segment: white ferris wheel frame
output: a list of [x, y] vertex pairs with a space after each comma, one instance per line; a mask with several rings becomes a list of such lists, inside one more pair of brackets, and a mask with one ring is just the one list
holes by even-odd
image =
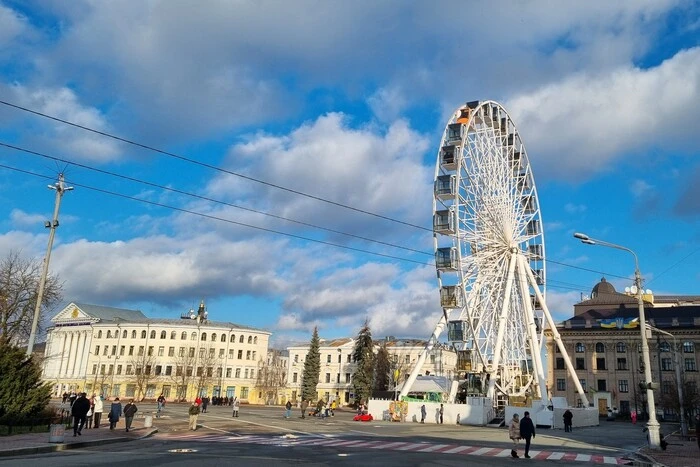
[[444, 130], [436, 162], [433, 204], [434, 243], [438, 284], [443, 312], [427, 345], [402, 389], [401, 396], [407, 395], [426, 359], [445, 327], [451, 327], [449, 336], [456, 351], [469, 355], [470, 363], [488, 382], [487, 396], [495, 400], [498, 394], [522, 396], [529, 392], [544, 402], [548, 399], [544, 368], [541, 357], [546, 320], [582, 400], [587, 406], [588, 402], [547, 307], [545, 299], [546, 282], [545, 249], [540, 210], [536, 187], [525, 148], [516, 127], [505, 109], [495, 101], [468, 102], [454, 112]]

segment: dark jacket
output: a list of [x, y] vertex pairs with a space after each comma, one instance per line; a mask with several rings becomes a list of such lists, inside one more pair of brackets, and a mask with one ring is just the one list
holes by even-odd
[[198, 405], [191, 405], [188, 411], [189, 415], [197, 415], [200, 413], [200, 409]]
[[124, 416], [127, 417], [133, 417], [134, 415], [137, 411], [138, 410], [135, 404], [131, 403], [128, 403], [124, 408]]
[[523, 417], [520, 421], [520, 433], [521, 437], [526, 438], [535, 435], [535, 428], [531, 418], [529, 417]]
[[108, 417], [108, 419], [114, 421], [118, 421], [122, 414], [122, 406], [120, 402], [113, 402], [110, 407], [110, 411]]
[[81, 397], [76, 399], [72, 407], [71, 412], [72, 416], [79, 417], [85, 417], [89, 411], [91, 405], [89, 400], [85, 397]]
[[564, 412], [563, 417], [565, 423], [568, 424], [572, 424], [573, 414], [571, 411], [568, 410]]

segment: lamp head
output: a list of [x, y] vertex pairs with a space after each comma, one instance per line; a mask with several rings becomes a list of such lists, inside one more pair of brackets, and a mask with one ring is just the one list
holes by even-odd
[[589, 236], [583, 233], [580, 233], [578, 232], [573, 234], [574, 238], [576, 238], [582, 240], [589, 240]]
[[586, 240], [581, 240], [582, 243], [592, 245], [596, 245], [596, 242], [592, 240], [588, 239], [584, 239]]

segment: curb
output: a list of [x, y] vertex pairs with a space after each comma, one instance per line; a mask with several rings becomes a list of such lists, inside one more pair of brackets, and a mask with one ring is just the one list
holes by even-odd
[[11, 449], [0, 450], [0, 457], [10, 457], [49, 453], [102, 445], [146, 439], [159, 431], [156, 427], [138, 438], [124, 437], [100, 439], [91, 441], [68, 443], [53, 444], [49, 445]]

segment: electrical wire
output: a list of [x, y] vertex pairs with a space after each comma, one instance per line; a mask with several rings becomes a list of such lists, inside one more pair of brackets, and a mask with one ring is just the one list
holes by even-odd
[[299, 191], [229, 170], [184, 156], [118, 136], [37, 111], [2, 100], [0, 100], [0, 104], [42, 117], [48, 119], [103, 136], [131, 145], [177, 159], [193, 164], [231, 175], [274, 188], [343, 208], [378, 218], [419, 229], [432, 232], [432, 228], [428, 228], [351, 206]]
[[[194, 215], [231, 224], [254, 229], [270, 233], [281, 235], [300, 240], [317, 243], [338, 248], [411, 263], [427, 266], [434, 266], [434, 263], [426, 263], [414, 260], [343, 245], [335, 243], [311, 238], [289, 233], [235, 221], [228, 219], [187, 209], [147, 200], [108, 190], [66, 180], [66, 182], [74, 186], [122, 198], [176, 211]], [[38, 174], [22, 169], [0, 164], [0, 168], [3, 168], [50, 180], [54, 177]]]

